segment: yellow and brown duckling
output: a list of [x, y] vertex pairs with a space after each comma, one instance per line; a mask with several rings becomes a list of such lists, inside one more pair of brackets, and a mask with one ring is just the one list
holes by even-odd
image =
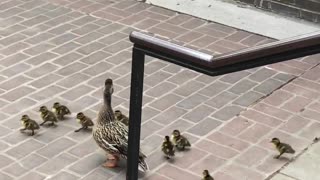
[[204, 170], [203, 172], [203, 176], [202, 180], [214, 180], [214, 178], [210, 175], [208, 170]]
[[30, 119], [28, 115], [23, 115], [21, 118], [21, 122], [24, 128], [20, 129], [20, 131], [31, 130], [31, 136], [35, 135], [34, 134], [34, 131], [40, 129], [40, 127], [36, 121], [31, 119]]
[[79, 112], [76, 116], [76, 117], [78, 121], [81, 125], [82, 127], [76, 130], [75, 131], [75, 132], [79, 132], [79, 131], [84, 129], [88, 129], [88, 127], [90, 127], [94, 125], [93, 121], [91, 120], [92, 119], [86, 116], [81, 112]]
[[48, 110], [46, 106], [41, 106], [39, 110], [41, 113], [41, 117], [43, 120], [43, 122], [39, 125], [41, 126], [47, 122], [51, 122], [52, 123], [48, 125], [54, 125], [56, 121], [57, 123], [58, 121], [54, 113]]
[[162, 150], [165, 155], [165, 156], [167, 159], [171, 159], [175, 154], [175, 151], [173, 143], [171, 142], [169, 136], [165, 136], [164, 140], [162, 144]]
[[294, 154], [295, 152], [295, 150], [288, 144], [280, 142], [281, 141], [277, 138], [273, 138], [271, 141], [271, 143], [273, 143], [278, 151], [279, 151], [280, 154], [274, 158], [279, 159], [281, 155], [285, 153]]
[[127, 116], [123, 115], [121, 111], [119, 110], [115, 110], [115, 112], [114, 112], [116, 120], [121, 122], [127, 126], [129, 125], [129, 118]]
[[59, 102], [55, 102], [53, 105], [52, 110], [52, 112], [54, 112], [56, 116], [59, 120], [63, 120], [65, 115], [70, 115], [71, 113], [71, 112], [65, 105], [61, 105]]
[[191, 145], [187, 138], [182, 135], [181, 134], [179, 130], [174, 130], [172, 133], [172, 134], [171, 138], [173, 143], [178, 150], [181, 151], [185, 150], [186, 146], [187, 148], [191, 147]]

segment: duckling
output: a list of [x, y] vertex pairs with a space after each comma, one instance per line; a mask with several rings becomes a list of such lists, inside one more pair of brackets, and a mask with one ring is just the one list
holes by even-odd
[[295, 151], [290, 145], [285, 143], [281, 143], [279, 139], [277, 138], [273, 138], [271, 141], [271, 143], [273, 143], [278, 151], [279, 151], [280, 154], [279, 155], [275, 157], [275, 159], [279, 159], [282, 154], [287, 153], [294, 154], [295, 152]]
[[52, 110], [52, 112], [54, 112], [56, 116], [59, 120], [63, 120], [65, 115], [67, 115], [71, 114], [71, 112], [65, 105], [61, 105], [59, 102], [55, 102], [53, 105]]
[[54, 113], [48, 110], [46, 106], [41, 106], [39, 110], [41, 112], [41, 116], [44, 122], [43, 122], [39, 125], [41, 126], [46, 123], [46, 122], [51, 121], [51, 124], [49, 125], [54, 125], [55, 122], [59, 122], [58, 121]]
[[214, 180], [214, 178], [210, 175], [208, 170], [204, 170], [203, 172], [203, 176], [202, 180]]
[[94, 124], [92, 120], [88, 117], [86, 116], [81, 112], [79, 112], [76, 116], [76, 117], [78, 121], [82, 126], [82, 127], [74, 131], [77, 132], [78, 132], [83, 129], [87, 129], [89, 126], [93, 126]]
[[34, 134], [34, 130], [36, 130], [40, 129], [40, 127], [36, 121], [31, 119], [30, 119], [28, 115], [23, 115], [21, 118], [21, 122], [24, 127], [23, 129], [20, 129], [20, 131], [31, 130], [32, 132], [31, 131], [31, 136], [35, 135]]
[[116, 120], [120, 121], [121, 122], [127, 126], [129, 125], [129, 118], [127, 116], [123, 115], [121, 111], [119, 110], [115, 110], [115, 114], [114, 112]]
[[175, 152], [174, 146], [172, 142], [170, 140], [169, 136], [165, 136], [164, 140], [162, 144], [162, 150], [165, 155], [165, 156], [167, 159], [171, 159], [174, 156]]
[[173, 143], [176, 147], [177, 149], [181, 151], [185, 150], [186, 147], [190, 147], [191, 145], [187, 138], [182, 135], [181, 134], [179, 130], [174, 130], [171, 137]]

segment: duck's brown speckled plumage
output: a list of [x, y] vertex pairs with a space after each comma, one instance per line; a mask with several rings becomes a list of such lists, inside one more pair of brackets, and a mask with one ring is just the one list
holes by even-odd
[[[119, 154], [123, 158], [127, 159], [128, 139], [128, 128], [124, 124], [119, 121], [116, 121], [115, 118], [114, 113], [111, 106], [111, 97], [113, 92], [112, 79], [107, 79], [105, 83], [104, 98], [104, 102], [99, 112], [98, 117], [97, 123], [93, 130], [93, 137], [97, 144], [101, 148], [108, 153], [113, 154]], [[140, 167], [144, 170], [148, 170], [148, 167], [145, 161], [146, 156], [140, 152], [140, 156], [139, 163]]]

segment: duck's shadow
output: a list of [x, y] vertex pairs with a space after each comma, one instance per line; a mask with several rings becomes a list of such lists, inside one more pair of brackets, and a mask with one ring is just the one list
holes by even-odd
[[82, 129], [78, 131], [75, 131], [79, 129], [74, 130], [75, 133], [92, 133], [92, 128], [88, 128], [86, 129]]
[[36, 137], [41, 136], [41, 133], [39, 133], [35, 131], [33, 136], [32, 133], [32, 132], [27, 130], [25, 131], [21, 131], [19, 130], [20, 133], [26, 136], [31, 137]]
[[286, 162], [295, 160], [293, 159], [295, 158], [290, 158], [283, 156], [282, 156], [278, 158], [276, 158], [277, 156], [272, 157], [276, 160], [281, 161], [285, 161]]
[[[113, 170], [118, 171], [124, 170], [124, 173], [126, 173], [127, 167], [127, 161], [128, 160], [124, 159], [121, 158], [118, 164], [118, 167]], [[144, 178], [146, 176], [147, 172], [144, 172], [144, 171], [140, 169], [140, 168], [139, 166], [138, 175], [139, 180], [140, 178]]]
[[41, 124], [40, 128], [57, 128], [58, 127], [57, 123], [53, 124], [47, 123], [42, 125]]

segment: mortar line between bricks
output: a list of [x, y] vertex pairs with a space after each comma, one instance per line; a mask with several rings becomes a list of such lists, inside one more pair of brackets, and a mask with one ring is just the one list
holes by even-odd
[[[97, 166], [97, 167], [89, 171], [87, 174], [81, 176], [87, 177], [85, 176], [87, 176], [99, 168], [101, 166]], [[113, 171], [109, 171], [110, 175], [111, 173], [113, 177], [110, 178], [112, 178], [117, 175], [119, 175], [117, 173]], [[90, 153], [91, 156], [93, 153]], [[68, 171], [71, 171], [71, 170], [68, 169]], [[100, 152], [96, 152], [94, 153], [98, 153]], [[75, 172], [72, 171], [74, 174]]]
[[[30, 156], [34, 154], [35, 154], [41, 157], [46, 159], [47, 162], [49, 159], [37, 153], [33, 152], [32, 153], [26, 156], [15, 162], [16, 163], [22, 167], [25, 168], [20, 161], [22, 161], [26, 159]], [[38, 166], [34, 167], [30, 169], [27, 169], [29, 170], [19, 176], [20, 177], [21, 177], [26, 174], [30, 172], [31, 170], [31, 172], [35, 170], [37, 167], [38, 169], [40, 165], [43, 165], [41, 164]], [[43, 164], [46, 163], [45, 161]]]
[[[169, 108], [175, 105], [184, 100], [184, 98], [187, 98], [195, 94], [202, 89], [199, 89], [188, 96], [185, 97], [178, 94], [174, 93], [175, 90], [179, 88], [178, 86], [174, 88], [170, 91], [160, 96], [156, 97], [153, 98], [155, 99], [151, 101], [147, 104], [150, 104], [157, 100], [158, 99], [160, 99], [165, 96], [169, 94], [172, 94], [182, 98], [183, 99], [174, 104], [169, 107], [168, 106], [165, 110], [161, 110], [154, 107], [156, 109], [160, 111], [164, 111]], [[181, 84], [180, 85], [179, 83], [180, 87], [193, 80], [197, 78], [199, 75], [192, 78]], [[162, 81], [162, 82], [166, 82], [173, 83], [167, 80], [171, 78], [169, 77]], [[159, 83], [154, 86], [150, 88], [153, 88], [158, 85], [161, 83]], [[190, 110], [187, 109], [181, 108], [188, 111]], [[160, 71], [162, 71], [161, 69]]]
[[[24, 10], [24, 11], [17, 14], [15, 14], [19, 16], [20, 14], [34, 10], [38, 8], [40, 8], [45, 5], [50, 4], [48, 3], [44, 4], [42, 4], [35, 6], [31, 7], [31, 9], [27, 8], [27, 9], [20, 8]], [[18, 6], [15, 7], [18, 7], [24, 4], [29, 3], [27, 2], [26, 2]], [[48, 9], [47, 9], [45, 10], [52, 11]]]
[[[2, 173], [10, 177], [10, 178], [15, 179], [14, 176], [13, 176], [10, 174], [4, 171], [1, 171], [1, 173]], [[4, 169], [4, 168], [3, 167], [3, 169]]]
[[[82, 86], [87, 86], [86, 84], [81, 84], [77, 85], [73, 87], [70, 89], [66, 89], [64, 92], [60, 93], [59, 92], [59, 97], [69, 102], [73, 102], [78, 100], [82, 98], [82, 97], [86, 97], [83, 95], [84, 96], [79, 96], [74, 99], [70, 100], [63, 97], [62, 95], [66, 93], [70, 93], [69, 92]], [[95, 97], [91, 95], [97, 90], [94, 87], [89, 93], [88, 91], [89, 96], [95, 99], [98, 99]], [[55, 85], [59, 87], [61, 86]], [[88, 87], [93, 88], [89, 86], [88, 86]], [[98, 100], [100, 101], [99, 98]]]
[[169, 164], [172, 166], [182, 171], [188, 172], [189, 173], [195, 176], [199, 177], [199, 174], [196, 173], [190, 170], [186, 169], [184, 169], [174, 164]]
[[[177, 34], [177, 32], [167, 29], [166, 29], [159, 27], [155, 27], [161, 29], [162, 30]], [[173, 25], [167, 22], [168, 21], [170, 20], [170, 18], [164, 22], [159, 23], [156, 25], [163, 24], [168, 24]], [[183, 27], [179, 27], [181, 26], [178, 27], [188, 32], [190, 31], [190, 30]], [[148, 29], [151, 29], [149, 26]], [[156, 26], [151, 26], [153, 27], [157, 26], [155, 25]], [[185, 32], [184, 34], [186, 34]]]
[[282, 173], [278, 173], [286, 177], [290, 178], [294, 180], [302, 180], [297, 178], [296, 178], [292, 176]]
[[[212, 156], [212, 154], [208, 152], [197, 147], [193, 147], [195, 148], [202, 151], [206, 153], [206, 155], [201, 158], [196, 160], [196, 163], [193, 163], [187, 167], [185, 168], [190, 171], [189, 169], [193, 168], [194, 167], [204, 160], [210, 156]], [[221, 169], [222, 166], [218, 167], [214, 170], [218, 170]], [[226, 159], [219, 157], [220, 158], [226, 161], [227, 161]]]
[[[24, 21], [20, 21], [20, 22], [18, 22], [14, 24], [12, 24], [6, 27], [2, 27], [2, 29], [8, 28], [14, 26], [18, 24], [20, 25], [21, 22], [22, 22]], [[23, 29], [19, 31], [12, 34], [9, 35], [11, 35], [15, 34], [24, 30], [26, 29]], [[4, 36], [5, 37], [0, 37], [0, 40], [4, 39], [6, 37]], [[25, 26], [23, 27], [28, 28], [26, 26], [22, 25], [20, 26]], [[1, 50], [3, 47], [0, 48]], [[4, 20], [3, 18], [2, 22]], [[14, 17], [14, 16], [13, 15], [13, 17]], [[24, 18], [23, 17], [23, 19], [24, 19]]]
[[[294, 66], [289, 63], [285, 63], [285, 62], [289, 62], [288, 61], [284, 61], [284, 63], [285, 65], [291, 68], [297, 69], [303, 71], [308, 71], [312, 68], [315, 68], [313, 66], [303, 61], [295, 60], [297, 59], [291, 59], [293, 60], [288, 60], [290, 61], [297, 62], [301, 64], [303, 64], [307, 66], [311, 66], [307, 68], [299, 68], [298, 66]], [[307, 57], [306, 55], [305, 57]]]
[[[64, 171], [73, 172], [73, 173], [78, 175], [77, 176], [79, 175], [81, 178], [81, 175], [69, 169], [71, 167], [83, 159], [85, 159], [85, 158], [90, 156], [94, 153], [100, 153], [96, 151], [88, 154], [84, 156], [80, 157], [82, 158], [77, 157], [74, 155], [70, 154], [70, 153], [66, 151], [67, 152], [63, 152], [69, 155], [72, 155], [74, 158], [75, 156], [77, 160], [71, 163], [64, 167]], [[86, 173], [88, 174], [82, 175], [85, 176], [87, 175], [91, 172]], [[93, 170], [95, 170], [94, 168]]]
[[161, 174], [161, 175], [166, 177], [170, 179], [172, 179], [162, 174], [157, 172], [157, 171], [169, 163], [167, 162], [162, 162], [162, 163], [152, 170], [151, 169], [150, 174], [156, 173]]
[[[260, 36], [265, 38], [255, 43], [253, 46], [255, 46], [263, 41], [267, 38], [272, 39], [270, 40], [275, 40], [279, 41], [279, 39], [274, 39], [276, 38], [269, 37], [262, 35], [250, 32], [248, 33], [252, 34], [243, 39], [238, 42], [242, 44], [243, 40], [244, 42], [245, 40], [250, 38], [250, 37], [258, 35], [259, 36]], [[244, 31], [247, 32], [249, 31]]]
[[[123, 9], [124, 10], [130, 9], [132, 7], [137, 5], [138, 4], [133, 4]], [[116, 7], [113, 7], [117, 4], [110, 6], [112, 7], [120, 10], [122, 10]], [[92, 2], [91, 0], [88, 1]], [[94, 2], [96, 1], [92, 1]]]
[[[293, 82], [292, 84], [295, 86], [305, 89], [314, 93], [319, 93], [313, 89], [310, 89], [304, 86], [298, 85], [300, 84], [296, 84]], [[287, 90], [284, 89], [282, 90], [288, 93], [295, 94]], [[309, 98], [303, 95], [297, 95], [305, 98]]]
[[[51, 158], [53, 157], [57, 157], [62, 154], [64, 153], [68, 153], [68, 149], [69, 151], [72, 147], [73, 148], [73, 146], [76, 145], [78, 144], [78, 142], [67, 136], [69, 134], [65, 134], [65, 136], [63, 136], [53, 140], [46, 144], [42, 147], [36, 150], [35, 153], [36, 153], [41, 156], [44, 157], [49, 160]], [[50, 156], [50, 158], [43, 156], [43, 155], [38, 152], [46, 148], [52, 144], [62, 139], [67, 139], [73, 142], [74, 143], [76, 143], [72, 146], [70, 147], [68, 147], [61, 152], [52, 156]], [[72, 156], [76, 157], [75, 155], [71, 154]], [[79, 158], [78, 156], [77, 159]], [[65, 124], [64, 126], [66, 126]], [[40, 142], [39, 140], [38, 142]]]
[[[73, 165], [77, 162], [81, 160], [81, 158], [84, 158], [89, 156], [93, 154], [95, 152], [89, 153], [89, 154], [82, 157], [78, 157], [68, 152], [70, 150], [78, 145], [77, 141], [76, 144], [70, 147], [65, 150], [64, 150], [58, 154], [54, 155], [53, 158], [47, 158], [43, 156], [37, 152], [35, 153], [38, 155], [47, 159], [48, 159], [47, 162], [44, 162], [42, 165], [46, 163], [51, 159], [57, 158], [59, 156], [63, 154], [67, 154], [67, 155], [71, 156], [76, 159], [74, 162], [64, 167], [62, 171], [57, 171], [56, 173], [52, 174], [48, 174], [41, 172], [43, 174], [48, 177], [51, 177], [56, 175], [64, 171], [68, 172], [77, 176], [79, 176], [80, 175], [68, 169], [68, 167], [72, 166]], [[42, 148], [37, 150], [38, 151], [46, 147], [55, 141], [57, 141], [63, 138], [59, 138], [51, 142]], [[42, 166], [37, 166], [37, 167], [33, 169], [35, 170], [41, 167]], [[41, 171], [36, 171], [39, 172]], [[80, 176], [81, 178], [81, 175]]]
[[[31, 97], [27, 97], [30, 99], [36, 102], [37, 103], [33, 105], [28, 107], [28, 108], [23, 111], [20, 111], [19, 114], [22, 113], [23, 113], [31, 109], [33, 109], [38, 106], [40, 106], [37, 104], [40, 104], [44, 102], [48, 102], [48, 100], [46, 99], [40, 100], [36, 100]], [[50, 85], [40, 88], [35, 92], [36, 93], [45, 89], [53, 85], [54, 84], [50, 84]], [[53, 95], [53, 99], [55, 97], [61, 96], [59, 95], [65, 92], [61, 92], [59, 93], [55, 93], [57, 94]], [[15, 102], [18, 102], [20, 100], [25, 98], [26, 97], [22, 97], [20, 98], [15, 100]], [[11, 101], [10, 103], [2, 107], [1, 109], [5, 108], [10, 105]], [[62, 98], [65, 100], [70, 103], [70, 101], [66, 99]], [[13, 116], [9, 115], [9, 117], [7, 119]], [[81, 97], [81, 98], [86, 96], [84, 95], [82, 96]], [[29, 94], [31, 95], [34, 94], [34, 93]], [[94, 96], [93, 98], [95, 98]]]
[[154, 175], [156, 175], [161, 176], [166, 178], [166, 180], [173, 180], [173, 179], [166, 176], [157, 172], [154, 172], [150, 175], [146, 176], [147, 179], [153, 176]]
[[[115, 23], [117, 23], [123, 25], [127, 27], [131, 27], [135, 29], [138, 29], [132, 25], [129, 25], [119, 22], [119, 21]], [[87, 15], [89, 15], [96, 18], [100, 19], [104, 19], [105, 18], [97, 17], [95, 16], [90, 13]], [[69, 7], [65, 7], [72, 10], [78, 12], [83, 13], [81, 12], [77, 9], [73, 9]], [[142, 31], [144, 30], [137, 28], [141, 31]], [[187, 33], [189, 32], [187, 32], [183, 34], [181, 35], [183, 35]], [[133, 14], [130, 16], [134, 15], [136, 14]], [[142, 22], [140, 21], [136, 23]], [[167, 37], [164, 38], [169, 39]], [[203, 23], [202, 27], [204, 25]], [[156, 14], [158, 14], [157, 12]], [[128, 18], [127, 16], [126, 18]], [[125, 19], [124, 17], [123, 19]]]
[[[3, 54], [1, 55], [7, 56], [11, 56], [18, 53], [23, 53], [23, 51], [31, 47], [26, 47], [22, 49], [20, 49], [20, 50], [13, 53], [11, 53], [8, 55]], [[18, 42], [11, 44], [10, 46], [1, 48], [0, 51], [7, 49], [7, 48], [17, 44], [20, 43], [22, 43], [18, 41]], [[28, 43], [22, 42], [24, 43], [30, 46], [32, 46]]]
[[[278, 105], [269, 104], [268, 102], [262, 101], [262, 103], [264, 103], [270, 106], [273, 106], [280, 109], [280, 108], [282, 109], [282, 106], [286, 104], [286, 103], [291, 101], [293, 99], [297, 97], [302, 97], [302, 96], [289, 92], [287, 93], [290, 93], [292, 96], [288, 98], [284, 101], [282, 102]], [[284, 91], [286, 91], [282, 89], [282, 88], [278, 90]], [[289, 112], [291, 112], [285, 109], [282, 110], [284, 110]], [[274, 91], [271, 95], [270, 93], [270, 97], [273, 93], [274, 95]], [[305, 99], [309, 99], [311, 98], [307, 98]], [[294, 113], [293, 111], [292, 113]], [[278, 119], [280, 119], [279, 117]]]
[[7, 3], [11, 0], [5, 0], [1, 3], [0, 4], [0, 5], [3, 4]]
[[[214, 111], [210, 113], [207, 117], [210, 117], [208, 118], [216, 120], [220, 122], [221, 122], [222, 125], [224, 121], [225, 123], [225, 121], [220, 120], [216, 118], [210, 116], [216, 112], [216, 109], [203, 103], [202, 103], [196, 106], [191, 110], [187, 113], [184, 114], [179, 118], [182, 119], [194, 125], [195, 125], [206, 119], [206, 117], [205, 117], [199, 121], [198, 122], [194, 122], [188, 119], [185, 119], [184, 116], [189, 113], [191, 113], [191, 112], [199, 107], [203, 107], [202, 106], [208, 107], [214, 109]], [[192, 127], [188, 128], [189, 129]]]

